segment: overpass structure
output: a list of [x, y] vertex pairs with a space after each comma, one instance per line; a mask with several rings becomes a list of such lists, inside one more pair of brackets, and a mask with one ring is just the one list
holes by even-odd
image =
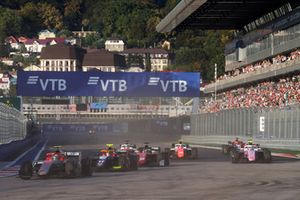
[[[205, 86], [204, 93], [210, 95], [217, 94], [216, 100], [208, 101], [210, 105], [215, 105], [214, 109], [209, 109], [208, 105], [199, 106], [200, 114], [192, 115], [191, 120], [191, 134], [182, 138], [191, 143], [215, 143], [222, 144], [237, 136], [246, 139], [251, 137], [257, 142], [270, 147], [283, 148], [298, 148], [300, 143], [300, 135], [299, 131], [300, 123], [299, 99], [300, 95], [300, 90], [292, 91], [294, 87], [297, 88], [300, 75], [300, 49], [300, 2], [296, 0], [276, 0], [272, 1], [260, 0], [236, 0], [232, 1], [218, 0], [182, 0], [177, 5], [156, 27], [158, 32], [181, 31], [187, 29], [234, 30], [234, 39], [225, 46], [225, 73], [214, 82]], [[249, 91], [249, 88], [257, 88], [256, 99], [245, 98], [250, 101], [241, 102], [246, 94], [240, 91]], [[262, 86], [267, 84], [270, 92], [279, 98], [267, 97], [268, 91], [263, 91], [264, 96], [258, 92], [263, 90]], [[242, 95], [236, 98], [225, 94]], [[279, 88], [283, 80], [287, 83]], [[264, 103], [256, 103], [258, 99]], [[265, 101], [270, 98], [270, 102]]]
[[[155, 29], [159, 32], [163, 32], [178, 31], [186, 29], [213, 29], [218, 30], [222, 29], [243, 30], [245, 25], [253, 23], [259, 23], [254, 21], [267, 13], [272, 12], [276, 9], [288, 3], [290, 4], [291, 8], [295, 8], [300, 5], [298, 0], [275, 0], [271, 1], [263, 0], [235, 0], [231, 1], [223, 0], [182, 0], [177, 5], [158, 25]], [[254, 26], [260, 25], [258, 24]]]

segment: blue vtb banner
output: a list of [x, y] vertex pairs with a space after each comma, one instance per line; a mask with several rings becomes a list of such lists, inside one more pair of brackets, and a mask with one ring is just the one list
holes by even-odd
[[139, 73], [131, 72], [54, 72], [44, 72], [38, 71], [32, 72], [18, 71], [17, 78], [17, 94], [20, 96], [121, 96], [144, 97], [198, 97], [200, 94], [200, 73], [184, 72], [143, 72]]

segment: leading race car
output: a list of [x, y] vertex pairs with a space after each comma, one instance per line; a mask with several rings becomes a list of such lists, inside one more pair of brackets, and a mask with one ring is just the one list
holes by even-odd
[[145, 166], [152, 167], [160, 167], [169, 166], [169, 153], [167, 152], [161, 152], [161, 151], [160, 147], [150, 147], [148, 143], [144, 143], [146, 144], [143, 147], [139, 147], [137, 151], [137, 153], [139, 157], [138, 165], [141, 167]]
[[88, 158], [82, 158], [81, 152], [63, 152], [60, 147], [57, 146], [55, 151], [50, 150], [50, 152], [46, 152], [45, 159], [33, 162], [29, 161], [25, 161], [21, 166], [19, 172], [19, 177], [23, 179], [27, 180], [31, 178], [35, 175], [42, 178], [57, 177], [72, 177], [87, 176], [91, 176], [93, 172], [92, 161]]
[[116, 150], [113, 146], [112, 144], [107, 144], [107, 148], [105, 149], [101, 149], [98, 155], [97, 156], [95, 163], [96, 163], [96, 171], [100, 172], [101, 171], [122, 171], [137, 170], [138, 168], [138, 156], [133, 150], [125, 149], [120, 149]]
[[247, 144], [240, 146], [242, 147], [238, 147], [236, 146], [231, 152], [231, 157], [232, 163], [247, 162], [263, 162], [268, 163], [272, 162], [272, 159], [271, 152], [269, 149], [265, 148], [261, 148], [259, 144], [255, 144], [249, 143]]
[[181, 142], [180, 142], [176, 144], [172, 144], [172, 146], [169, 150], [169, 148], [166, 148], [166, 152], [169, 152], [170, 158], [171, 159], [197, 159], [198, 157], [198, 153], [197, 148], [191, 148], [189, 144], [185, 144]]

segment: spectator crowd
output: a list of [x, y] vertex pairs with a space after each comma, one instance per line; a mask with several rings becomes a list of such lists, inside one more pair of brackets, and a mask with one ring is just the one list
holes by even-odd
[[[217, 112], [221, 110], [241, 108], [250, 108], [254, 107], [259, 108], [275, 108], [286, 106], [291, 104], [300, 103], [300, 72], [281, 78], [275, 78], [271, 81], [267, 81], [252, 85], [251, 87], [246, 88], [242, 87], [224, 92], [218, 93], [216, 101], [215, 98], [205, 99], [200, 106], [201, 112]], [[258, 69], [267, 67], [273, 64], [280, 64], [290, 60], [294, 60], [300, 57], [300, 50], [297, 50], [290, 53], [289, 56], [279, 55], [273, 58], [271, 63], [269, 60], [265, 60], [252, 65], [249, 65], [241, 69], [234, 71], [231, 75], [227, 75], [221, 76], [219, 80], [226, 79], [239, 74], [252, 72]]]
[[225, 74], [220, 76], [217, 80], [224, 80], [229, 79], [236, 76], [247, 73], [252, 72], [254, 72], [262, 68], [266, 68], [271, 66], [274, 64], [280, 64], [289, 61], [297, 59], [300, 57], [300, 49], [296, 49], [298, 50], [293, 51], [287, 55], [278, 55], [274, 57], [270, 60], [271, 59], [268, 59], [252, 64], [247, 65], [243, 67], [234, 69], [234, 70], [226, 72]]

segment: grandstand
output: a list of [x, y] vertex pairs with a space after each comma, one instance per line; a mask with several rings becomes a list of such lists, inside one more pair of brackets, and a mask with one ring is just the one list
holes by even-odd
[[190, 142], [199, 143], [222, 143], [237, 135], [242, 138], [253, 137], [256, 141], [271, 147], [284, 148], [298, 148], [300, 141], [300, 42], [300, 2], [293, 0], [283, 1], [279, 0], [269, 1], [258, 0], [248, 1], [189, 0], [180, 2], [161, 22], [157, 27], [158, 31], [165, 32], [190, 28], [195, 29], [235, 29], [235, 39], [225, 46], [225, 74], [220, 74], [214, 82], [206, 85], [204, 91], [206, 95], [213, 97], [216, 91], [217, 97], [203, 99], [199, 109], [201, 114], [192, 116], [192, 129], [191, 136], [184, 138]]

